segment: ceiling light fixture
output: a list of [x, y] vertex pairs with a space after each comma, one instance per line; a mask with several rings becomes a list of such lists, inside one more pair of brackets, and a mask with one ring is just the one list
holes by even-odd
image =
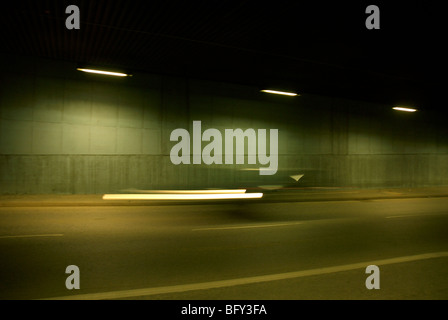
[[417, 111], [417, 109], [404, 107], [393, 107], [393, 109], [398, 111], [413, 112]]
[[82, 71], [83, 72], [99, 74], [112, 76], [125, 77], [130, 75], [123, 73], [106, 71], [93, 69], [79, 68], [77, 68], [78, 71]]
[[287, 92], [282, 91], [270, 90], [265, 89], [260, 91], [262, 92], [274, 94], [290, 96], [295, 96], [299, 95], [297, 93]]

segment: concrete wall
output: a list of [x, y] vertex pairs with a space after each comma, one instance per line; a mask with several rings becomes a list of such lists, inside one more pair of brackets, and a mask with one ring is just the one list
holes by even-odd
[[[296, 186], [340, 187], [411, 187], [448, 185], [448, 130], [442, 120], [429, 112], [407, 114], [395, 112], [388, 106], [304, 94], [299, 97], [281, 97], [260, 93], [259, 88], [189, 79], [136, 73], [131, 78], [115, 78], [86, 74], [76, 71], [76, 64], [34, 58], [8, 57], [1, 63], [0, 120], [0, 194], [45, 193], [97, 193], [116, 192], [129, 188], [149, 189], [166, 188], [226, 187], [295, 182], [287, 175], [304, 173], [305, 175]], [[202, 120], [202, 129], [217, 128], [224, 134], [224, 129], [249, 128], [279, 129], [279, 170], [275, 176], [260, 176], [256, 170], [241, 170], [261, 167], [257, 165], [173, 165], [168, 154], [175, 143], [170, 141], [170, 133], [177, 128], [185, 128], [192, 132], [192, 120]]]

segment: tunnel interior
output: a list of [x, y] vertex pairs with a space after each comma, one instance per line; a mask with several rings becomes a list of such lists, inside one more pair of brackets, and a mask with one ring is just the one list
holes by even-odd
[[[443, 186], [448, 184], [448, 128], [438, 113], [431, 110], [420, 110], [414, 113], [399, 112], [392, 109], [393, 105], [302, 92], [296, 97], [272, 95], [262, 92], [255, 86], [176, 76], [136, 72], [131, 77], [115, 78], [78, 72], [76, 63], [45, 58], [5, 55], [1, 62], [0, 137], [0, 194], [95, 194], [113, 192], [131, 188], [146, 189], [216, 188], [282, 184], [298, 188], [315, 187], [378, 188]], [[278, 130], [278, 169], [274, 175], [260, 175], [260, 168], [268, 166], [249, 162], [250, 153], [259, 148], [249, 150], [250, 140], [244, 140], [244, 163], [193, 163], [194, 152], [202, 152], [209, 142], [204, 140], [193, 146], [193, 121], [201, 121], [201, 134], [208, 129], [216, 129], [224, 139], [227, 129]], [[177, 142], [170, 139], [171, 132], [179, 127], [190, 132], [191, 164], [173, 164], [170, 154]], [[226, 151], [223, 140], [219, 151], [224, 159]], [[296, 182], [289, 176], [303, 174], [302, 178]], [[269, 133], [265, 144], [269, 150]], [[238, 152], [236, 143], [233, 147], [234, 153]]]

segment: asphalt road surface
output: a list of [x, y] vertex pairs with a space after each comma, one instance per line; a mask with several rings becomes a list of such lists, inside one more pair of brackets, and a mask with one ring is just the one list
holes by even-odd
[[[421, 198], [360, 201], [307, 202], [295, 203], [209, 204], [153, 206], [0, 207], [0, 299], [158, 299], [280, 299], [285, 300], [310, 299], [448, 299], [448, 198]], [[76, 265], [79, 270], [79, 288], [67, 289], [66, 280], [74, 285], [77, 272], [66, 272], [66, 267]], [[367, 282], [378, 284], [379, 288], [368, 289], [365, 282], [369, 276], [376, 276]], [[368, 265], [376, 265], [379, 272], [365, 273]]]

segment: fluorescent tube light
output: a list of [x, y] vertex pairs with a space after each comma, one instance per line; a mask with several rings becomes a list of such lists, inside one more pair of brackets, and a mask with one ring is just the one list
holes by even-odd
[[398, 111], [413, 112], [417, 111], [417, 109], [404, 107], [393, 107], [393, 109]]
[[272, 90], [268, 90], [264, 89], [266, 90], [261, 90], [261, 92], [269, 93], [274, 94], [284, 95], [291, 96], [295, 96], [299, 95], [297, 93], [287, 92]]
[[124, 73], [114, 72], [99, 70], [82, 68], [78, 68], [76, 69], [83, 72], [92, 73], [106, 75], [122, 77], [124, 77], [128, 76], [128, 75]]

